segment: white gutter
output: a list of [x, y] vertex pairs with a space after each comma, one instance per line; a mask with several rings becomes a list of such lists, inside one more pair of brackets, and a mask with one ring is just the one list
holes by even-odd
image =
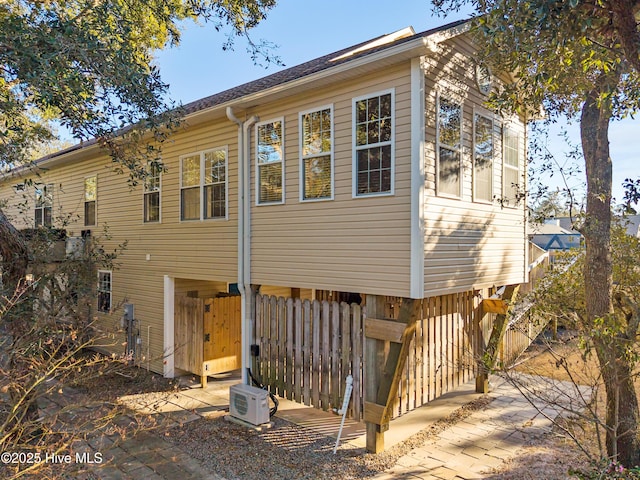
[[247, 370], [251, 364], [250, 346], [254, 335], [254, 325], [251, 316], [251, 301], [252, 303], [250, 272], [250, 155], [249, 128], [259, 120], [258, 116], [253, 116], [244, 122], [238, 119], [233, 112], [232, 107], [228, 106], [226, 110], [227, 118], [238, 125], [238, 272], [238, 286], [241, 296], [241, 333], [242, 337], [241, 346], [241, 365], [242, 383], [249, 384]]

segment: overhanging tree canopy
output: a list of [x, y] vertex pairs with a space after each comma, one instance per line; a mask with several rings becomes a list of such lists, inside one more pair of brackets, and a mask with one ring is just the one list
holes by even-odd
[[269, 52], [249, 38], [248, 31], [265, 17], [275, 0], [79, 0], [40, 1], [8, 0], [0, 4], [0, 164], [14, 165], [27, 159], [34, 142], [49, 140], [51, 134], [44, 120], [56, 118], [79, 139], [96, 138], [106, 143], [118, 129], [136, 124], [159, 135], [168, 119], [160, 115], [168, 110], [167, 87], [152, 60], [153, 51], [178, 44], [180, 39], [180, 22], [186, 19], [201, 19], [212, 22], [216, 29], [229, 28], [229, 42], [223, 47], [227, 49], [238, 35], [247, 37], [254, 58], [263, 53], [269, 61]]
[[[249, 35], [250, 29], [258, 24], [275, 4], [274, 0], [5, 0], [0, 5], [0, 172], [28, 163], [38, 145], [53, 139], [50, 120], [56, 120], [80, 140], [93, 138], [111, 154], [116, 168], [129, 174], [134, 183], [145, 176], [148, 161], [159, 162], [160, 146], [166, 135], [176, 124], [179, 113], [167, 98], [167, 86], [162, 80], [158, 68], [153, 65], [153, 51], [178, 44], [180, 39], [180, 22], [189, 19], [211, 22], [216, 29], [228, 29], [228, 41], [221, 48], [230, 48], [236, 36], [246, 38], [252, 58], [272, 61], [268, 45], [253, 42]], [[0, 255], [7, 260], [25, 250], [11, 228], [0, 229]], [[5, 284], [14, 284], [24, 271], [18, 268], [5, 278]], [[8, 223], [0, 208], [0, 224]]]

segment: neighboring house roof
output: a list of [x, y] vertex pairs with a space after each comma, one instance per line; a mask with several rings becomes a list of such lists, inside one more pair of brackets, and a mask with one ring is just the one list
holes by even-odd
[[[637, 237], [640, 237], [640, 215], [626, 215], [618, 221], [626, 228], [627, 234]], [[577, 233], [573, 228], [573, 222], [576, 218], [566, 217], [557, 217], [549, 220], [543, 225], [554, 224], [572, 233]]]
[[532, 225], [529, 233], [532, 235], [562, 235], [573, 232], [554, 223], [542, 223], [540, 224]]
[[560, 224], [568, 225], [568, 222], [562, 222], [561, 219], [551, 219], [542, 224], [531, 225], [530, 232], [530, 240], [539, 247], [545, 250], [566, 250], [580, 247], [581, 243], [581, 235], [576, 231], [565, 228]]
[[[329, 74], [331, 70], [342, 66], [357, 65], [359, 61], [364, 61], [378, 53], [388, 51], [393, 54], [398, 49], [398, 53], [417, 47], [424, 48], [450, 37], [461, 33], [467, 29], [470, 20], [460, 20], [439, 27], [421, 32], [416, 34], [411, 27], [390, 34], [384, 35], [283, 70], [264, 77], [186, 104], [182, 108], [185, 117], [213, 108], [218, 108], [262, 92], [271, 90], [289, 85], [293, 82], [325, 72]], [[37, 163], [50, 161], [62, 156], [96, 145], [96, 139], [92, 139], [41, 158]]]

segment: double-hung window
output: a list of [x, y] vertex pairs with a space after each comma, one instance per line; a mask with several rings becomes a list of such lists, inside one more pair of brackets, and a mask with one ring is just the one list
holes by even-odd
[[474, 201], [491, 202], [493, 198], [493, 160], [494, 154], [493, 131], [493, 120], [486, 116], [476, 113], [474, 115], [474, 154], [473, 165]]
[[144, 222], [149, 223], [160, 222], [161, 180], [162, 167], [157, 163], [153, 162], [149, 164], [149, 172], [144, 182]]
[[462, 106], [458, 103], [439, 95], [437, 103], [437, 187], [437, 194], [461, 198], [462, 192], [462, 147], [461, 143], [462, 137]]
[[354, 163], [353, 196], [362, 196], [393, 193], [394, 163], [394, 91], [387, 91], [379, 94], [354, 99], [353, 109], [354, 127]]
[[284, 119], [274, 120], [256, 124], [256, 153], [257, 173], [256, 178], [257, 204], [273, 204], [284, 203]]
[[521, 162], [520, 147], [520, 134], [509, 127], [505, 127], [503, 131], [503, 197], [505, 206], [517, 206], [519, 198], [519, 191], [522, 189], [520, 173]]
[[226, 218], [227, 212], [227, 149], [223, 147], [181, 157], [181, 220], [197, 220]]
[[105, 270], [98, 270], [98, 284], [97, 291], [98, 299], [97, 303], [98, 311], [104, 313], [109, 313], [112, 306], [112, 272]]
[[332, 111], [331, 107], [325, 107], [321, 109], [300, 113], [301, 141], [301, 165], [300, 169], [301, 177], [301, 201], [333, 199], [333, 130]]
[[53, 189], [53, 184], [46, 184], [44, 185], [37, 185], [35, 192], [35, 209], [34, 218], [36, 227], [43, 226], [52, 226]]
[[97, 187], [97, 176], [86, 177], [84, 181], [84, 226], [92, 226], [96, 225]]
[[226, 195], [227, 189], [227, 159], [226, 150], [219, 149], [203, 153], [204, 171], [203, 194], [203, 219], [226, 218], [226, 209], [227, 199]]

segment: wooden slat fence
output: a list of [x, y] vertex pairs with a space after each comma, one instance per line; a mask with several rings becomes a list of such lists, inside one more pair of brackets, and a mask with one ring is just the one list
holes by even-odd
[[[260, 347], [260, 355], [257, 363], [256, 370], [261, 379], [276, 394], [291, 400], [327, 410], [341, 407], [347, 375], [352, 374], [356, 386], [362, 386], [362, 309], [359, 305], [334, 302], [304, 300], [256, 295], [256, 320], [255, 341]], [[351, 417], [360, 419], [362, 415], [362, 388], [354, 388], [351, 406]]]
[[506, 331], [500, 350], [499, 361], [499, 365], [506, 366], [512, 365], [517, 359], [531, 344], [544, 329], [548, 325], [548, 320], [544, 320], [537, 317], [529, 312], [519, 318], [516, 322], [510, 323]]
[[[359, 305], [315, 300], [288, 299], [257, 295], [255, 343], [261, 346], [255, 369], [262, 381], [276, 394], [294, 401], [326, 410], [341, 407], [347, 374], [354, 375], [354, 386], [350, 416], [357, 420], [363, 419], [363, 319], [366, 310]], [[422, 304], [423, 320], [418, 322], [396, 402], [393, 406], [393, 416], [397, 417], [441, 396], [473, 378], [477, 370], [477, 363], [489, 337], [492, 325], [492, 315], [483, 315], [481, 311], [481, 296], [476, 292], [470, 291], [425, 299]], [[539, 326], [529, 327], [527, 321], [508, 330], [501, 352], [503, 359], [515, 358], [530, 344], [533, 333]], [[386, 316], [391, 319], [398, 314], [401, 298], [387, 297]]]
[[[480, 327], [479, 308], [480, 300], [472, 291], [424, 299], [423, 304], [423, 320], [418, 322], [414, 339], [410, 347], [410, 353], [398, 393], [398, 398], [393, 407], [395, 417], [417, 408], [466, 382], [474, 377], [476, 369], [475, 353], [479, 347], [478, 328]], [[400, 298], [393, 300], [394, 305], [402, 302]]]

